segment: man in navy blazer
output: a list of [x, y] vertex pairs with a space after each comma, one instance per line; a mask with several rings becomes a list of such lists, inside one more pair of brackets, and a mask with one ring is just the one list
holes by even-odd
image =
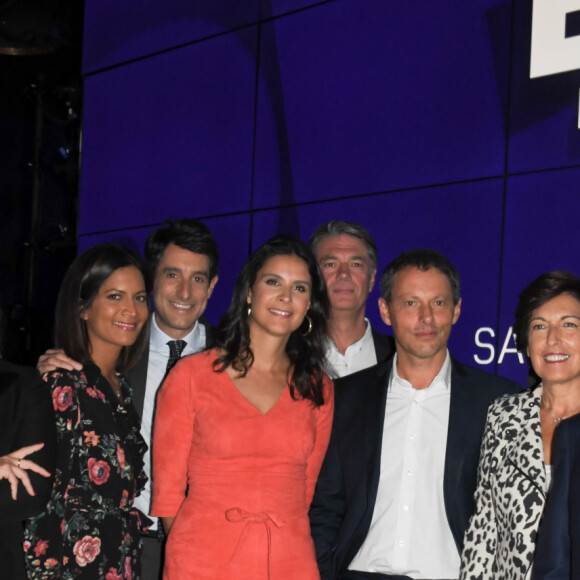
[[562, 422], [556, 432], [552, 454], [552, 470], [553, 483], [546, 505], [539, 533], [534, 566], [533, 580], [574, 580], [580, 578], [580, 415], [576, 415]]
[[451, 329], [459, 317], [461, 305], [457, 272], [444, 255], [431, 250], [414, 250], [403, 254], [387, 266], [381, 280], [382, 297], [379, 303], [382, 319], [394, 330], [396, 353], [392, 359], [335, 381], [335, 414], [331, 440], [318, 482], [310, 513], [312, 531], [322, 579], [393, 578], [458, 579], [463, 536], [474, 507], [473, 502], [480, 448], [488, 405], [496, 396], [521, 390], [516, 383], [460, 364], [448, 353], [447, 344]]

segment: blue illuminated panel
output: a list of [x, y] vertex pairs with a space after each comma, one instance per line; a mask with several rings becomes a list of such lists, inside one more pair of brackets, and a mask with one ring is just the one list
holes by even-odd
[[256, 29], [251, 28], [91, 77], [86, 80], [80, 231], [84, 233], [156, 223], [170, 215], [188, 215], [203, 216], [249, 209], [252, 166], [252, 148]]
[[87, 73], [178, 46], [255, 23], [258, 19], [259, 0], [213, 0], [206, 2], [186, 0], [166, 0], [162, 3], [158, 0], [126, 0], [119, 2], [112, 0], [86, 0], [85, 5], [85, 18], [83, 64], [83, 73]]

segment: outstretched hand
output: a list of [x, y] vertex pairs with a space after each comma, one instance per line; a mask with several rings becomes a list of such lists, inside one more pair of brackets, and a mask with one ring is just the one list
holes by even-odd
[[40, 374], [43, 375], [48, 372], [55, 370], [57, 368], [63, 368], [67, 370], [82, 370], [83, 366], [81, 364], [67, 356], [62, 349], [48, 349], [44, 354], [39, 357], [36, 367]]
[[18, 481], [20, 480], [31, 497], [35, 495], [27, 470], [33, 471], [44, 477], [49, 477], [50, 473], [46, 470], [26, 457], [38, 451], [44, 447], [44, 443], [38, 443], [33, 445], [23, 447], [7, 455], [0, 457], [0, 480], [5, 479], [9, 481], [11, 489], [11, 495], [13, 500], [17, 500]]

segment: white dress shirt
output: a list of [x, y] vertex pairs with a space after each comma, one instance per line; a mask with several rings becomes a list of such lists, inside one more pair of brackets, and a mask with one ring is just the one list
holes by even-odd
[[377, 364], [376, 352], [373, 339], [371, 326], [369, 320], [365, 317], [366, 328], [365, 332], [361, 338], [347, 348], [344, 354], [340, 353], [333, 341], [329, 338], [327, 339], [326, 352], [326, 371], [329, 376], [334, 379], [345, 376]]
[[397, 355], [395, 355], [388, 387], [381, 451], [381, 465], [378, 491], [368, 536], [348, 568], [354, 570], [405, 575], [415, 579], [459, 578], [460, 556], [447, 520], [443, 494], [443, 480], [449, 416], [451, 380], [451, 359], [448, 351], [445, 361], [440, 371], [427, 388], [419, 390], [413, 388], [411, 383], [398, 376], [397, 369]]
[[[146, 388], [141, 423], [141, 433], [149, 448], [144, 456], [144, 470], [147, 476], [148, 480], [144, 488], [135, 500], [135, 506], [146, 514], [150, 514], [151, 494], [151, 459], [152, 427], [155, 404], [156, 394], [165, 375], [169, 356], [169, 347], [167, 343], [173, 339], [162, 331], [158, 326], [154, 313], [152, 320], [150, 335]], [[187, 343], [183, 351], [182, 356], [193, 354], [206, 349], [206, 331], [205, 326], [197, 321], [191, 332], [183, 338]], [[150, 529], [155, 530], [158, 526], [157, 518], [149, 516], [154, 522]]]

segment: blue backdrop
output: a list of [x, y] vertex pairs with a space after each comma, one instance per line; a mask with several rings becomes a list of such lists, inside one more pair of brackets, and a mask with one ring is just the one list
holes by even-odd
[[[580, 130], [578, 126], [579, 68], [530, 80], [532, 0], [456, 0], [389, 2], [382, 0], [338, 0], [319, 2], [300, 0], [213, 0], [209, 2], [139, 0], [86, 0], [84, 55], [85, 92], [80, 220], [81, 248], [103, 241], [122, 240], [142, 249], [147, 233], [169, 216], [200, 217], [214, 231], [221, 253], [220, 281], [206, 312], [214, 324], [229, 302], [235, 278], [249, 251], [279, 231], [308, 237], [317, 225], [331, 219], [347, 219], [364, 225], [375, 238], [379, 251], [379, 271], [402, 250], [419, 247], [434, 247], [446, 253], [461, 273], [463, 311], [452, 335], [451, 348], [460, 360], [523, 382], [528, 369], [515, 351], [510, 329], [518, 291], [544, 270], [560, 268], [580, 273]], [[367, 314], [379, 330], [387, 330], [377, 314], [378, 287], [369, 300]], [[567, 27], [566, 34], [572, 41], [579, 32]]]

